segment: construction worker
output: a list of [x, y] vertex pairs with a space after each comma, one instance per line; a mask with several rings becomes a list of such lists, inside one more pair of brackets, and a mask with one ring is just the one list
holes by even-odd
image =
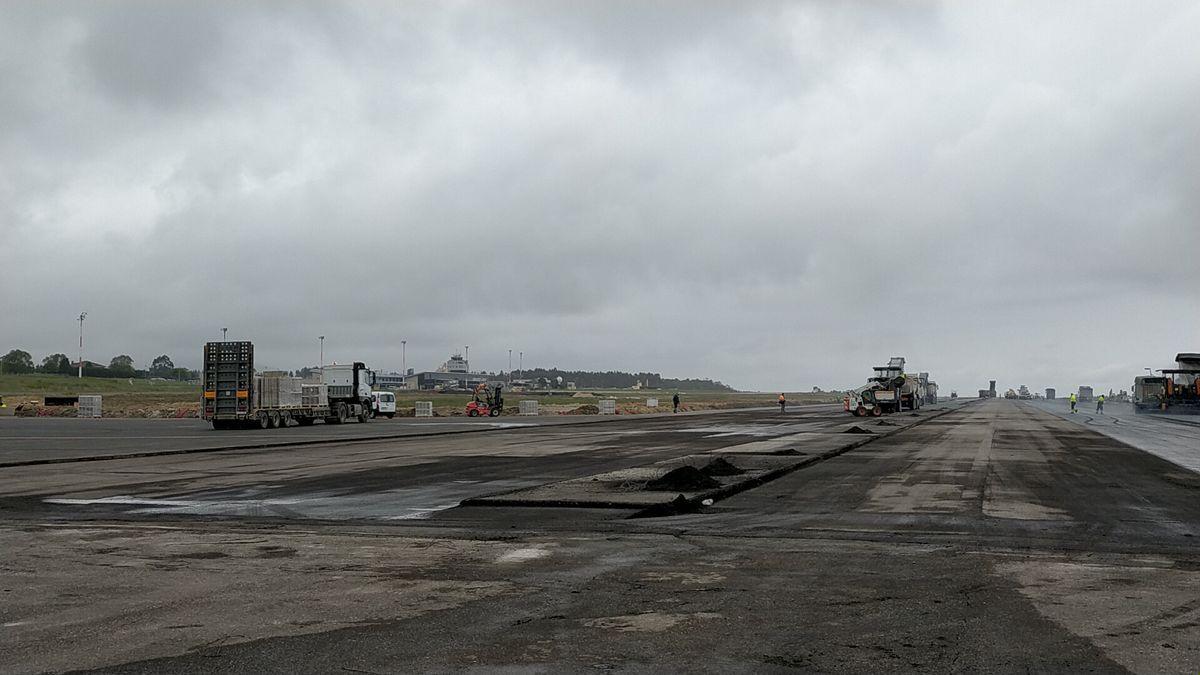
[[673, 396], [673, 412], [678, 414], [680, 403], [680, 398], [677, 392]]
[[1077, 413], [1076, 407], [1077, 405], [1077, 397], [1075, 393], [1072, 393], [1069, 395], [1070, 411], [1073, 414]]
[[780, 408], [780, 412], [782, 415], [785, 411], [786, 405], [786, 399], [784, 393], [780, 393], [778, 399], [778, 403]]
[[1101, 393], [1096, 400], [1096, 410], [1098, 414], [1104, 414], [1103, 409], [1105, 400], [1105, 396]]

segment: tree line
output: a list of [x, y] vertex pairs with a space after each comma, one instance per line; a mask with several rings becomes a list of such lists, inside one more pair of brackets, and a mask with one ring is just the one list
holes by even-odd
[[687, 378], [683, 379], [665, 378], [655, 372], [628, 373], [619, 371], [594, 372], [590, 371], [567, 371], [554, 368], [537, 368], [525, 370], [519, 374], [521, 379], [546, 382], [553, 386], [561, 378], [563, 382], [574, 382], [578, 388], [630, 388], [640, 383], [642, 387], [656, 389], [675, 389], [691, 391], [735, 391], [732, 387], [710, 379]]
[[[83, 364], [83, 375], [89, 377], [114, 378], [158, 378], [182, 381], [199, 379], [199, 371], [176, 367], [170, 357], [164, 354], [154, 358], [146, 369], [138, 369], [132, 357], [125, 355], [113, 356], [107, 367], [85, 360]], [[29, 374], [33, 373], [65, 375], [78, 375], [78, 369], [65, 354], [58, 353], [45, 356], [38, 365], [29, 352], [19, 349], [12, 349], [0, 359], [0, 374]]]

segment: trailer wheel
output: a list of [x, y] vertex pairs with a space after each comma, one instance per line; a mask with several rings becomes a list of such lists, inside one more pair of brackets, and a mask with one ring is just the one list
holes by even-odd
[[871, 415], [875, 417], [880, 417], [883, 413], [882, 407], [877, 405], [871, 411]]
[[288, 428], [291, 417], [290, 412], [285, 411], [280, 413], [279, 426], [281, 428]]
[[280, 415], [278, 411], [270, 411], [268, 418], [268, 424], [270, 428], [275, 429], [280, 428]]
[[268, 413], [264, 411], [259, 413], [257, 420], [258, 427], [261, 429], [266, 429], [270, 427], [270, 419]]

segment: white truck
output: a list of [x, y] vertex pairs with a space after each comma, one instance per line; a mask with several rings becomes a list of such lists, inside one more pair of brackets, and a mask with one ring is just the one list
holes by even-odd
[[329, 424], [340, 424], [353, 418], [364, 423], [372, 417], [374, 373], [360, 362], [344, 365], [334, 365], [322, 367], [318, 381], [309, 381], [280, 372], [256, 373], [254, 367], [254, 351], [252, 342], [210, 342], [205, 345], [201, 416], [217, 430], [242, 427], [279, 428], [287, 427], [293, 421], [302, 426], [312, 425], [318, 418]]

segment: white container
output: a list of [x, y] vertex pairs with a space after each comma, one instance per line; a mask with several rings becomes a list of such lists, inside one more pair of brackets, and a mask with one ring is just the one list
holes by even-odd
[[646, 406], [652, 408], [658, 407], [659, 403], [658, 398], [648, 398], [646, 401]]
[[612, 399], [603, 399], [598, 402], [599, 415], [609, 415], [616, 414], [616, 400]]
[[102, 396], [98, 395], [82, 395], [78, 397], [78, 407], [77, 416], [81, 418], [98, 418], [102, 417]]
[[417, 401], [415, 404], [415, 417], [433, 417], [433, 402], [429, 401]]
[[535, 416], [539, 414], [539, 403], [535, 400], [523, 400], [519, 402], [519, 415]]

